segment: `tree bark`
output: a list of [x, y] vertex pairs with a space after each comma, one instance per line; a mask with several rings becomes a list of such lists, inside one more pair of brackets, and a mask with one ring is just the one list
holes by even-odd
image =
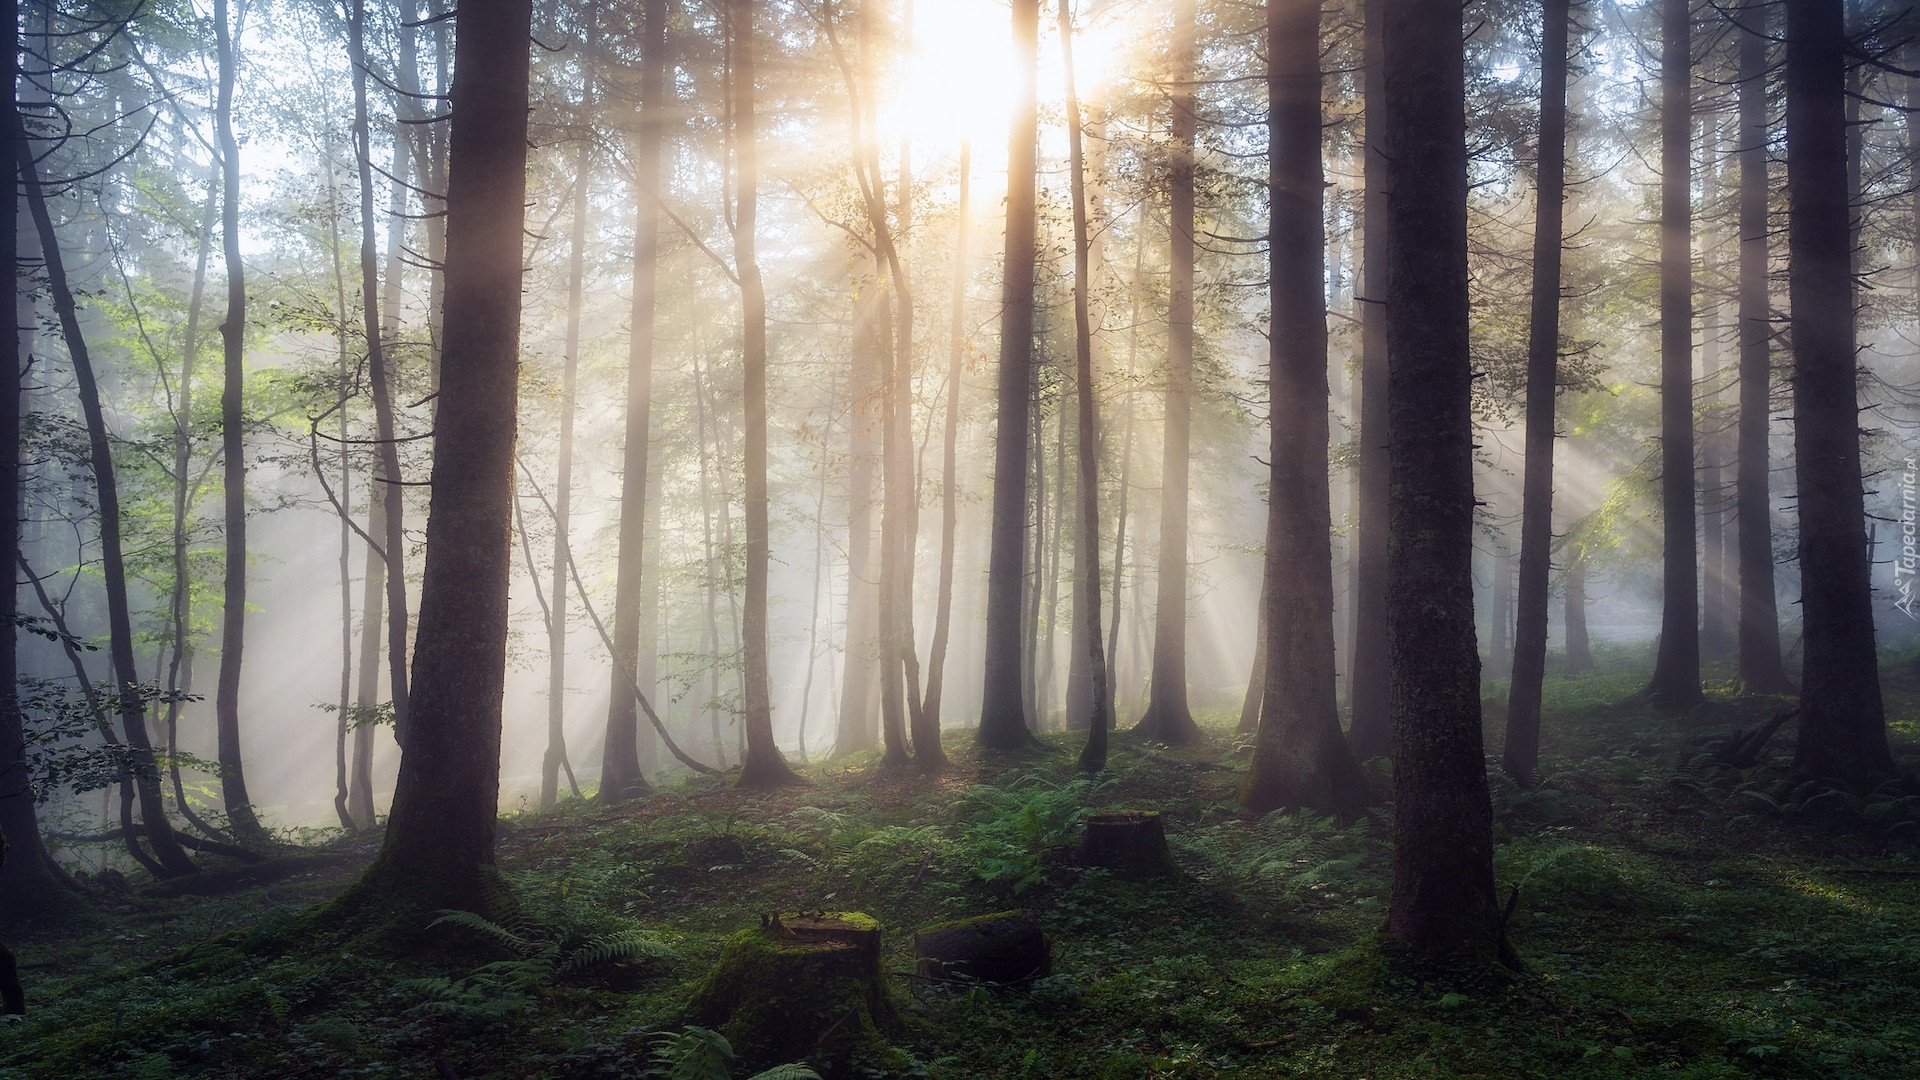
[[854, 307], [848, 480], [849, 519], [846, 617], [844, 622], [845, 664], [833, 755], [842, 756], [866, 750], [879, 742], [877, 683], [874, 644], [878, 606], [873, 560], [874, 407], [880, 396], [879, 377], [886, 350], [880, 339], [880, 291], [861, 287]]
[[214, 0], [213, 18], [218, 51], [219, 85], [214, 119], [222, 169], [222, 227], [228, 303], [226, 317], [220, 328], [224, 346], [221, 415], [225, 519], [222, 646], [216, 693], [217, 750], [224, 807], [236, 836], [248, 840], [264, 835], [246, 790], [240, 737], [239, 700], [247, 584], [246, 479], [244, 419], [246, 290], [239, 234], [239, 153], [231, 122], [237, 45], [232, 37], [226, 0]]
[[1654, 671], [1646, 691], [1649, 702], [1666, 709], [1685, 709], [1701, 701], [1694, 436], [1691, 184], [1691, 21], [1689, 0], [1662, 0], [1660, 300], [1661, 354], [1661, 498], [1663, 533], [1663, 598], [1661, 628]]
[[[405, 745], [410, 727], [410, 697], [408, 689], [408, 606], [406, 590], [403, 475], [400, 467], [393, 400], [393, 373], [383, 338], [379, 306], [380, 291], [367, 89], [367, 59], [364, 40], [366, 0], [354, 0], [348, 21], [349, 57], [352, 64], [355, 101], [354, 135], [360, 194], [361, 236], [360, 261], [363, 315], [371, 396], [374, 404], [379, 472], [373, 477], [384, 503], [385, 531], [379, 535], [386, 563], [387, 653], [395, 739]], [[439, 388], [439, 362], [435, 361], [435, 390]]]
[[1011, 0], [1015, 61], [1015, 109], [1009, 137], [1005, 243], [997, 397], [993, 503], [989, 565], [982, 714], [975, 738], [984, 749], [1017, 749], [1030, 743], [1022, 692], [1022, 587], [1025, 575], [1024, 539], [1027, 520], [1027, 482], [1033, 337], [1036, 230], [1036, 201], [1038, 0]]
[[1468, 191], [1461, 8], [1449, 0], [1402, 0], [1387, 6], [1383, 29], [1389, 250], [1388, 331], [1391, 452], [1390, 527], [1394, 541], [1388, 565], [1387, 608], [1395, 793], [1393, 879], [1385, 933], [1420, 954], [1485, 964], [1504, 951], [1492, 870], [1491, 812], [1482, 745], [1479, 667], [1473, 609], [1472, 547], [1474, 507], [1466, 213]]
[[[548, 621], [549, 682], [546, 749], [543, 755], [540, 806], [551, 807], [558, 799], [559, 772], [567, 757], [564, 723], [565, 719], [568, 586], [567, 571], [571, 558], [570, 541], [574, 436], [585, 262], [590, 140], [583, 132], [576, 152], [568, 276], [567, 302], [555, 487], [553, 500], [554, 554], [551, 584], [551, 615]], [[591, 104], [592, 68], [586, 73], [586, 104]]]
[[1168, 334], [1159, 549], [1152, 673], [1147, 707], [1135, 730], [1142, 737], [1171, 744], [1183, 744], [1200, 737], [1188, 705], [1186, 647], [1191, 402], [1194, 347], [1193, 310], [1195, 190], [1195, 0], [1176, 0], [1173, 11], [1173, 84], [1170, 90], [1170, 252]]
[[[0, 543], [5, 543], [6, 564], [4, 601], [6, 618], [0, 620], [0, 846], [10, 837], [14, 847], [11, 857], [0, 856], [0, 925], [9, 927], [71, 907], [79, 899], [64, 888], [39, 831], [17, 694], [18, 584], [15, 569], [19, 549], [24, 476], [21, 453], [23, 350], [21, 333], [8, 334], [12, 357], [9, 380], [0, 394]], [[19, 140], [24, 132], [18, 119], [17, 94], [19, 31], [17, 0], [6, 0], [0, 7], [9, 93], [14, 96], [8, 140]], [[12, 269], [13, 296], [17, 302], [28, 273], [20, 260], [18, 200], [10, 200], [5, 212], [4, 251]], [[18, 161], [25, 147], [16, 144], [14, 158]]]
[[665, 195], [662, 156], [667, 107], [667, 0], [646, 0], [642, 13], [641, 101], [634, 150], [635, 239], [620, 520], [617, 545], [614, 620], [615, 660], [603, 753], [599, 799], [609, 803], [647, 789], [640, 763], [637, 705], [628, 673], [640, 670], [646, 518], [648, 499], [651, 405], [659, 230], [659, 200]]
[[756, 252], [757, 205], [756, 46], [754, 27], [756, 0], [730, 0], [728, 9], [733, 37], [732, 82], [735, 189], [734, 249], [743, 305], [744, 508], [746, 556], [742, 626], [744, 732], [746, 744], [739, 784], [743, 787], [766, 787], [798, 782], [774, 741], [769, 687], [767, 605], [769, 538], [767, 471], [767, 346], [765, 293]]
[[1086, 650], [1088, 710], [1083, 724], [1070, 715], [1065, 719], [1067, 728], [1086, 727], [1089, 736], [1077, 763], [1082, 771], [1096, 774], [1105, 768], [1108, 745], [1106, 656], [1100, 638], [1100, 591], [1098, 489], [1099, 445], [1093, 383], [1091, 304], [1091, 246], [1082, 120], [1073, 64], [1073, 29], [1069, 0], [1059, 0], [1058, 17], [1065, 83], [1075, 264], [1074, 293], [1078, 491], [1074, 594], [1076, 598], [1073, 639]]
[[1333, 620], [1329, 403], [1320, 47], [1320, 0], [1267, 0], [1270, 225], [1268, 246], [1272, 312], [1269, 339], [1270, 460], [1265, 581], [1266, 683], [1283, 691], [1265, 695], [1242, 802], [1257, 814], [1283, 806], [1345, 811], [1359, 807], [1367, 797], [1367, 784], [1340, 727]]
[[490, 911], [506, 645], [526, 182], [531, 16], [530, 0], [466, 0], [459, 12], [451, 109], [446, 278], [446, 344], [437, 417], [412, 709], [392, 812], [382, 848], [353, 896], [412, 908]]
[[1515, 637], [1502, 768], [1518, 783], [1530, 785], [1537, 770], [1541, 703], [1547, 646], [1552, 537], [1553, 466], [1560, 330], [1561, 274], [1564, 225], [1567, 64], [1570, 0], [1544, 0], [1542, 18], [1540, 124], [1535, 183], [1536, 228], [1534, 234], [1526, 396], [1522, 528]]
[[[386, 563], [381, 553], [369, 547], [366, 559], [361, 608], [362, 613], [357, 665], [358, 673], [354, 704], [363, 719], [378, 705], [382, 634], [386, 626], [384, 611]], [[354, 730], [348, 808], [357, 826], [363, 829], [373, 827], [376, 816], [373, 788], [373, 746], [375, 727], [364, 722]], [[385, 492], [376, 481], [368, 484], [368, 536], [385, 536]]]
[[[166, 816], [135, 661], [129, 601], [122, 547], [122, 525], [117, 482], [99, 391], [87, 343], [80, 328], [77, 307], [66, 277], [63, 258], [31, 147], [16, 106], [10, 135], [18, 156], [16, 163], [41, 245], [48, 282], [74, 370], [88, 436], [89, 466], [95, 480], [102, 568], [109, 618], [109, 653], [115, 676], [122, 726], [141, 775], [134, 784], [148, 840], [153, 848], [151, 869], [158, 876], [184, 876], [200, 869], [184, 854]], [[128, 847], [138, 850], [129, 833]]]
[[1750, 693], [1782, 693], [1791, 690], [1780, 647], [1771, 521], [1770, 460], [1771, 355], [1773, 332], [1769, 285], [1767, 70], [1767, 5], [1764, 0], [1743, 0], [1739, 49], [1740, 112], [1739, 161], [1739, 370], [1736, 497], [1739, 596], [1738, 667], [1740, 685]]
[[1354, 574], [1356, 578], [1352, 641], [1349, 742], [1362, 760], [1390, 754], [1393, 742], [1387, 664], [1386, 582], [1388, 561], [1389, 477], [1387, 292], [1388, 288], [1388, 163], [1384, 155], [1386, 101], [1383, 33], [1388, 0], [1364, 0], [1363, 75], [1364, 115], [1367, 119], [1363, 151], [1361, 361], [1359, 376], [1359, 445], [1355, 486]]
[[1842, 0], [1791, 0], [1787, 5], [1787, 118], [1791, 334], [1793, 345], [1794, 443], [1798, 494], [1804, 650], [1794, 770], [1802, 776], [1863, 786], [1897, 771], [1889, 749], [1876, 659], [1860, 453], [1845, 113], [1845, 39]]
[[967, 236], [970, 207], [970, 144], [962, 142], [958, 170], [959, 188], [955, 245], [953, 251], [953, 276], [942, 467], [941, 550], [934, 628], [929, 653], [923, 710], [929, 727], [939, 728], [944, 692], [944, 675], [952, 618], [954, 572], [957, 536], [957, 445], [964, 358], [964, 323], [967, 271]]
[[1586, 617], [1586, 568], [1580, 556], [1576, 555], [1573, 564], [1568, 567], [1565, 577], [1564, 617], [1566, 642], [1566, 671], [1568, 675], [1591, 674], [1596, 668], [1591, 654]]

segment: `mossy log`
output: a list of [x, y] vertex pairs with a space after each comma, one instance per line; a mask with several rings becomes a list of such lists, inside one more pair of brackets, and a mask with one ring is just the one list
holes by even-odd
[[1112, 869], [1130, 877], [1179, 876], [1181, 872], [1167, 845], [1159, 811], [1109, 811], [1090, 814], [1078, 853], [1078, 860], [1084, 865]]
[[736, 933], [725, 945], [714, 968], [694, 990], [685, 1021], [718, 1031], [733, 1047], [743, 1068], [753, 1070], [804, 1060], [831, 1073], [851, 1060], [880, 1065], [899, 1055], [887, 1044], [886, 1033], [898, 1029], [899, 1019], [880, 967], [880, 927], [866, 914], [843, 912], [763, 917], [763, 926]]
[[1030, 910], [1014, 910], [936, 924], [919, 931], [915, 940], [919, 971], [925, 978], [945, 980], [970, 980], [993, 984], [1013, 984], [1048, 975], [1051, 971], [1049, 944], [1041, 930], [1037, 914]]

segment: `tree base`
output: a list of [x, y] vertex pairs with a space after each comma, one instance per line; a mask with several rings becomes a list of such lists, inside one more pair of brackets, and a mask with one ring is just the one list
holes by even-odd
[[1181, 873], [1168, 848], [1159, 811], [1110, 811], [1089, 815], [1077, 856], [1078, 861], [1084, 865], [1108, 868], [1131, 878], [1178, 877]]
[[926, 978], [944, 981], [968, 981], [1004, 985], [1024, 982], [1051, 974], [1050, 945], [1040, 928], [1037, 913], [1030, 910], [1015, 910], [935, 924], [916, 934], [915, 945], [919, 971]]
[[869, 1064], [888, 1064], [900, 1055], [887, 1044], [882, 1032], [897, 1029], [900, 1021], [880, 970], [880, 925], [866, 914], [848, 912], [766, 917], [763, 927], [742, 931], [729, 939], [712, 971], [694, 990], [684, 1021], [717, 1030], [733, 1047], [743, 1069], [754, 1070], [804, 1060], [833, 1073], [855, 1058]]

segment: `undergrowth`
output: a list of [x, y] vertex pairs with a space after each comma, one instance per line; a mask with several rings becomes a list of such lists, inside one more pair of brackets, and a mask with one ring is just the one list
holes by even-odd
[[[1524, 973], [1422, 967], [1378, 939], [1391, 881], [1390, 806], [1347, 822], [1307, 812], [1248, 817], [1232, 801], [1246, 758], [1222, 723], [1201, 747], [1147, 750], [1119, 737], [1109, 771], [1090, 779], [1073, 771], [1074, 738], [1046, 736], [1058, 752], [985, 760], [953, 737], [954, 770], [939, 780], [884, 774], [869, 760], [814, 771], [812, 787], [747, 797], [711, 780], [690, 780], [615, 810], [575, 803], [505, 821], [501, 857], [512, 899], [498, 923], [448, 912], [431, 931], [452, 948], [437, 961], [302, 936], [300, 910], [352, 880], [352, 857], [288, 882], [218, 898], [171, 898], [139, 887], [106, 905], [111, 928], [18, 942], [32, 1005], [27, 1020], [0, 1031], [0, 1077], [427, 1076], [444, 1064], [458, 1077], [726, 1078], [745, 1075], [719, 1034], [684, 1023], [685, 999], [732, 934], [774, 911], [862, 910], [881, 921], [885, 970], [912, 972], [912, 931], [939, 921], [1017, 907], [1034, 908], [1053, 943], [1053, 974], [1011, 991], [889, 975], [904, 1023], [894, 1075], [937, 1077], [1482, 1077], [1896, 1078], [1920, 1058], [1919, 794], [1899, 784], [1858, 791], [1799, 782], [1786, 773], [1787, 737], [1746, 766], [1717, 760], [1723, 739], [1782, 708], [1780, 699], [1739, 697], [1719, 681], [1703, 707], [1682, 716], [1656, 715], [1635, 700], [1644, 670], [1549, 680], [1541, 780], [1524, 789], [1491, 772], [1498, 890]], [[1160, 809], [1181, 876], [1140, 882], [1076, 865], [1071, 853], [1086, 813], [1113, 808]], [[1916, 767], [1916, 689], [1889, 683], [1897, 755]], [[815, 1073], [799, 1061], [753, 1078], [799, 1080]], [[1499, 746], [1498, 709], [1490, 707], [1489, 748]]]

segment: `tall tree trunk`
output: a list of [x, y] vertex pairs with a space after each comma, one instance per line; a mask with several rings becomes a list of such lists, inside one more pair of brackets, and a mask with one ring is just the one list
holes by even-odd
[[1127, 551], [1127, 531], [1134, 450], [1136, 417], [1134, 376], [1137, 362], [1146, 246], [1144, 241], [1147, 208], [1143, 199], [1137, 211], [1134, 233], [1135, 258], [1129, 285], [1130, 307], [1126, 368], [1125, 421], [1120, 457], [1116, 511], [1111, 602], [1112, 609], [1107, 638], [1109, 712], [1115, 717], [1118, 713], [1118, 659], [1122, 606], [1122, 588]]
[[635, 232], [621, 504], [617, 549], [614, 621], [615, 659], [602, 761], [600, 799], [609, 802], [646, 790], [640, 759], [638, 716], [629, 673], [640, 671], [646, 518], [648, 503], [650, 421], [659, 233], [659, 200], [665, 195], [662, 159], [666, 110], [669, 104], [666, 80], [668, 0], [647, 0], [643, 9], [640, 108], [634, 148]]
[[[369, 547], [366, 558], [361, 606], [362, 614], [357, 666], [358, 670], [355, 703], [361, 722], [354, 732], [349, 795], [349, 810], [358, 826], [364, 829], [374, 826], [376, 813], [373, 792], [373, 744], [376, 728], [367, 722], [379, 702], [381, 644], [386, 625], [384, 612], [386, 563], [380, 552]], [[385, 535], [385, 490], [376, 481], [368, 484], [368, 536], [379, 538]]]
[[1725, 476], [1724, 464], [1729, 440], [1722, 427], [1723, 413], [1717, 408], [1722, 367], [1719, 332], [1722, 305], [1716, 302], [1703, 342], [1702, 371], [1710, 390], [1703, 404], [1703, 420], [1708, 426], [1701, 436], [1701, 486], [1702, 598], [1701, 653], [1704, 662], [1724, 659], [1729, 641], [1731, 591], [1727, 586], [1726, 561], [1727, 546]]
[[222, 172], [222, 233], [227, 286], [227, 315], [220, 328], [224, 346], [221, 415], [225, 518], [222, 645], [216, 693], [217, 750], [224, 807], [236, 835], [244, 840], [264, 837], [246, 788], [240, 739], [239, 700], [247, 584], [246, 479], [244, 418], [246, 291], [239, 233], [239, 152], [231, 121], [237, 58], [225, 0], [213, 0], [219, 74], [215, 122]]
[[[59, 240], [48, 211], [34, 156], [16, 106], [10, 135], [17, 153], [17, 167], [40, 242], [48, 282], [74, 370], [88, 436], [89, 464], [95, 480], [103, 578], [109, 617], [109, 652], [115, 676], [121, 721], [139, 776], [135, 783], [147, 837], [154, 851], [150, 868], [159, 876], [181, 876], [198, 872], [198, 867], [186, 856], [166, 816], [136, 668], [121, 534], [122, 523], [115, 469], [90, 351], [80, 328], [76, 304], [66, 276]], [[128, 847], [137, 847], [128, 828]], [[128, 815], [123, 806], [123, 826]]]
[[1388, 560], [1389, 477], [1387, 292], [1388, 288], [1388, 198], [1385, 180], [1389, 166], [1383, 151], [1385, 136], [1385, 80], [1383, 32], [1389, 0], [1363, 0], [1365, 26], [1363, 40], [1363, 103], [1366, 122], [1363, 151], [1361, 354], [1359, 378], [1359, 450], [1356, 464], [1354, 546], [1355, 602], [1351, 618], [1352, 638], [1349, 742], [1362, 760], [1390, 754], [1393, 742], [1387, 663], [1386, 585]]
[[938, 731], [942, 713], [945, 665], [952, 619], [954, 570], [957, 538], [957, 446], [964, 357], [964, 322], [967, 273], [967, 237], [970, 208], [970, 143], [962, 142], [958, 170], [959, 195], [953, 262], [953, 277], [942, 463], [941, 552], [934, 627], [929, 653], [923, 710], [927, 726]]
[[[1059, 0], [1058, 21], [1062, 44], [1074, 241], [1075, 390], [1077, 425], [1077, 488], [1073, 641], [1076, 654], [1084, 648], [1088, 697], [1084, 719], [1066, 715], [1068, 729], [1085, 728], [1089, 736], [1077, 763], [1082, 771], [1096, 774], [1105, 768], [1108, 746], [1106, 656], [1099, 636], [1100, 614], [1099, 520], [1098, 509], [1099, 455], [1098, 421], [1093, 384], [1091, 305], [1092, 242], [1090, 228], [1082, 117], [1073, 61], [1073, 29], [1069, 0]], [[1069, 708], [1077, 704], [1068, 693]]]
[[[5, 544], [5, 619], [0, 619], [0, 836], [12, 841], [12, 855], [0, 861], [0, 926], [10, 927], [72, 907], [79, 899], [63, 887], [40, 834], [26, 755], [23, 726], [17, 694], [18, 580], [15, 568], [19, 552], [23, 480], [21, 444], [24, 344], [17, 329], [8, 335], [13, 355], [8, 382], [0, 391], [0, 542]], [[0, 3], [7, 76], [13, 119], [7, 132], [17, 162], [25, 151], [18, 109], [19, 12], [17, 0]], [[18, 200], [13, 199], [5, 212], [4, 249], [11, 268], [15, 309], [28, 275], [19, 258]]]
[[1200, 736], [1188, 706], [1186, 651], [1188, 567], [1188, 512], [1190, 464], [1190, 426], [1194, 346], [1193, 317], [1196, 105], [1195, 0], [1175, 0], [1173, 11], [1173, 84], [1170, 90], [1170, 256], [1168, 330], [1159, 548], [1152, 673], [1147, 707], [1135, 730], [1144, 738], [1182, 745]]
[[1787, 6], [1787, 116], [1791, 334], [1793, 345], [1794, 441], [1798, 496], [1805, 658], [1802, 670], [1795, 771], [1804, 776], [1862, 786], [1896, 771], [1888, 744], [1876, 657], [1859, 440], [1851, 236], [1845, 134], [1845, 38], [1841, 0], [1792, 0]]
[[1536, 225], [1533, 246], [1526, 399], [1522, 526], [1515, 639], [1502, 767], [1517, 783], [1530, 784], [1537, 769], [1542, 691], [1546, 663], [1552, 543], [1553, 464], [1561, 302], [1566, 160], [1569, 0], [1544, 0], [1542, 16], [1540, 123], [1535, 182]]
[[1596, 668], [1591, 654], [1586, 617], [1586, 568], [1582, 557], [1576, 554], [1565, 575], [1564, 617], [1566, 642], [1566, 673], [1570, 675], [1591, 674]]
[[[335, 375], [337, 381], [334, 408], [338, 415], [339, 535], [338, 571], [340, 580], [341, 665], [336, 736], [336, 778], [335, 811], [343, 829], [352, 834], [371, 824], [371, 811], [363, 821], [355, 818], [356, 772], [360, 735], [367, 725], [355, 722], [353, 691], [354, 657], [351, 559], [353, 547], [351, 512], [352, 453], [349, 402], [355, 380], [349, 338], [352, 321], [347, 293], [340, 193], [329, 144], [327, 168], [329, 262], [333, 280], [336, 346]], [[176, 547], [179, 565], [185, 567], [184, 536]], [[185, 463], [184, 439], [175, 461]], [[370, 552], [368, 558], [369, 572], [378, 559]], [[320, 470], [317, 442], [314, 457], [316, 473]]]
[[1027, 481], [1033, 339], [1036, 230], [1036, 201], [1038, 0], [1011, 0], [1015, 61], [1015, 108], [1009, 136], [1005, 241], [997, 402], [993, 502], [989, 565], [982, 713], [975, 739], [985, 749], [1014, 749], [1030, 744], [1022, 692], [1022, 596], [1025, 573], [1024, 539], [1027, 520]]
[[873, 413], [881, 395], [879, 383], [886, 350], [880, 339], [880, 289], [861, 288], [855, 304], [851, 364], [848, 488], [849, 509], [847, 591], [844, 646], [846, 659], [833, 755], [842, 756], [867, 750], [880, 740], [877, 723], [878, 689], [874, 647], [878, 602], [873, 562], [873, 478], [875, 451]]
[[1479, 669], [1473, 609], [1472, 557], [1474, 508], [1467, 254], [1467, 164], [1461, 7], [1450, 0], [1405, 0], [1387, 5], [1383, 30], [1385, 86], [1384, 151], [1388, 164], [1389, 288], [1387, 292], [1391, 453], [1390, 528], [1395, 541], [1388, 564], [1387, 605], [1395, 793], [1393, 879], [1385, 932], [1420, 954], [1484, 963], [1504, 952], [1492, 870], [1491, 809], [1483, 756]]
[[1771, 522], [1770, 455], [1772, 312], [1769, 294], [1769, 269], [1767, 77], [1767, 5], [1765, 0], [1742, 0], [1739, 52], [1740, 109], [1739, 164], [1739, 401], [1736, 505], [1739, 591], [1738, 648], [1739, 682], [1750, 693], [1785, 693], [1791, 688], [1783, 662], [1778, 623]]
[[1265, 695], [1243, 801], [1256, 814], [1284, 806], [1347, 810], [1363, 804], [1368, 785], [1340, 728], [1333, 621], [1328, 365], [1319, 0], [1267, 0], [1268, 57], [1271, 325], [1269, 337], [1270, 467], [1265, 578], [1266, 683], [1283, 691]]
[[446, 354], [437, 416], [412, 708], [392, 814], [380, 854], [345, 903], [396, 904], [412, 909], [458, 908], [488, 913], [497, 805], [511, 551], [530, 65], [531, 4], [526, 0], [466, 0], [460, 10], [452, 91], [446, 265]]
[[[383, 338], [379, 304], [380, 291], [367, 89], [367, 59], [364, 40], [366, 0], [353, 0], [348, 25], [355, 100], [354, 140], [358, 170], [361, 225], [360, 265], [363, 315], [371, 395], [375, 413], [379, 469], [373, 480], [382, 493], [385, 530], [378, 536], [386, 563], [387, 653], [395, 738], [404, 745], [410, 728], [410, 697], [408, 689], [408, 610], [405, 573], [404, 482], [399, 459], [393, 399], [393, 373]], [[439, 387], [436, 361], [435, 390]]]
[[1251, 733], [1257, 730], [1264, 703], [1266, 688], [1265, 680], [1269, 639], [1267, 607], [1270, 586], [1263, 558], [1261, 591], [1257, 603], [1254, 652], [1247, 689], [1243, 699], [1240, 717], [1236, 725], [1236, 733]]
[[192, 585], [189, 558], [189, 504], [198, 485], [191, 473], [191, 431], [201, 316], [207, 267], [210, 260], [214, 222], [220, 207], [220, 189], [223, 178], [217, 164], [209, 172], [209, 185], [197, 245], [195, 269], [190, 292], [178, 396], [173, 412], [172, 584], [169, 597], [170, 651], [165, 687], [168, 692], [165, 719], [169, 755], [168, 769], [177, 807], [192, 827], [218, 839], [220, 835], [197, 815], [186, 798], [177, 751], [178, 722], [192, 681], [194, 654], [191, 638]]
[[1058, 727], [1054, 710], [1060, 586], [1064, 529], [1071, 500], [1067, 467], [1068, 413], [1063, 385], [1055, 419], [1054, 478], [1055, 495], [1050, 522], [1041, 531], [1043, 578], [1044, 624], [1044, 630], [1039, 635], [1040, 649], [1036, 657], [1036, 726], [1038, 730], [1053, 730]]
[[1691, 21], [1689, 0], [1662, 0], [1660, 290], [1661, 363], [1661, 497], [1663, 533], [1663, 598], [1661, 628], [1655, 668], [1645, 694], [1654, 705], [1684, 710], [1701, 700], [1694, 438], [1691, 186]]
[[773, 736], [768, 665], [769, 496], [767, 482], [767, 346], [765, 294], [756, 252], [758, 166], [757, 161], [755, 0], [730, 0], [728, 9], [732, 34], [732, 147], [735, 163], [734, 251], [743, 304], [744, 511], [746, 538], [746, 557], [742, 627], [744, 732], [746, 745], [739, 785], [751, 788], [787, 784], [798, 780], [780, 753]]
[[[575, 420], [584, 282], [591, 139], [582, 131], [576, 154], [568, 276], [568, 287], [555, 492], [553, 501], [554, 549], [551, 592], [551, 617], [548, 624], [549, 679], [547, 745], [543, 758], [540, 804], [544, 808], [557, 802], [559, 774], [567, 756], [564, 725], [565, 717], [568, 586], [567, 571], [571, 561], [571, 499]], [[586, 68], [583, 106], [592, 107], [592, 66]], [[590, 50], [598, 33], [589, 30]]]

